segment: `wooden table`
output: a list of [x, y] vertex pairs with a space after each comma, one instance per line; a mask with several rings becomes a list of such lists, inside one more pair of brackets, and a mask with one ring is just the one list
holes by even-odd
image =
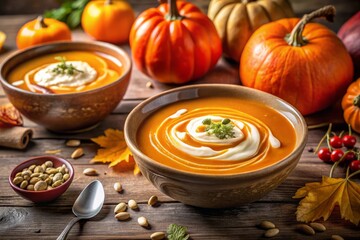
[[[154, 82], [154, 89], [146, 88], [146, 83], [152, 80], [142, 74], [134, 67], [130, 85], [124, 99], [110, 116], [103, 121], [100, 126], [91, 131], [79, 134], [65, 135], [52, 133], [25, 119], [25, 126], [34, 129], [34, 137], [26, 150], [13, 150], [0, 147], [0, 239], [55, 239], [73, 216], [71, 207], [81, 190], [92, 180], [99, 179], [105, 187], [106, 198], [104, 206], [99, 215], [92, 219], [75, 225], [69, 234], [69, 239], [148, 239], [151, 233], [157, 231], [165, 231], [171, 222], [187, 226], [192, 239], [262, 239], [265, 231], [255, 226], [262, 220], [270, 220], [280, 228], [280, 234], [274, 239], [329, 239], [334, 234], [342, 235], [346, 239], [360, 239], [360, 229], [347, 221], [342, 220], [337, 208], [329, 219], [324, 223], [328, 230], [323, 233], [318, 233], [314, 236], [306, 236], [296, 231], [296, 219], [295, 214], [298, 201], [292, 198], [297, 189], [308, 182], [320, 181], [322, 175], [328, 175], [331, 165], [322, 163], [309, 149], [315, 148], [326, 128], [314, 129], [309, 130], [308, 143], [298, 165], [285, 182], [259, 201], [232, 209], [202, 209], [184, 205], [168, 197], [157, 190], [142, 176], [134, 176], [132, 171], [123, 172], [100, 164], [94, 165], [89, 163], [96, 153], [98, 147], [89, 139], [101, 135], [106, 128], [123, 129], [124, 121], [130, 110], [142, 100], [175, 86], [162, 85]], [[75, 167], [75, 178], [67, 192], [53, 202], [45, 204], [35, 204], [20, 197], [11, 189], [7, 181], [10, 172], [14, 166], [32, 156], [44, 155], [47, 150], [62, 150], [57, 155], [69, 160]], [[328, 3], [334, 3], [338, 10], [338, 17], [333, 28], [336, 32], [342, 23], [360, 8], [358, 1], [332, 1], [328, 0], [314, 1], [292, 0], [297, 16]], [[1, 15], [0, 20], [0, 29], [8, 35], [5, 45], [5, 49], [0, 53], [0, 62], [16, 49], [15, 36], [20, 26], [27, 21], [34, 18], [34, 15]], [[238, 66], [229, 63], [222, 59], [213, 71], [194, 83], [224, 82], [239, 85]], [[114, 217], [113, 210], [116, 203], [133, 199], [138, 202], [140, 211], [130, 211], [131, 221], [119, 222]], [[335, 107], [306, 119], [310, 123], [342, 122], [341, 112]], [[76, 160], [69, 158], [74, 149], [65, 146], [66, 139], [80, 139], [86, 155]], [[137, 12], [154, 5], [154, 1], [130, 1]], [[88, 167], [95, 167], [101, 174], [97, 177], [83, 176], [82, 171]], [[151, 225], [151, 229], [145, 229], [139, 226], [136, 221], [139, 216], [147, 217]], [[147, 205], [147, 200], [152, 195], [157, 195], [161, 203], [159, 207], [154, 208]], [[74, 40], [92, 41], [78, 28], [73, 33]], [[114, 191], [113, 184], [118, 181], [123, 184], [124, 192], [120, 194]], [[207, 0], [193, 1], [206, 11]], [[0, 90], [0, 105], [8, 102], [2, 90]], [[129, 53], [129, 45], [121, 45], [125, 50]], [[346, 129], [341, 124], [339, 128]]]

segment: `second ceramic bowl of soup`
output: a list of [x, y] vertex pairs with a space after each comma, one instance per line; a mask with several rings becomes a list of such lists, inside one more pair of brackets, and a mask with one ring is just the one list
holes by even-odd
[[171, 197], [186, 204], [202, 207], [212, 208], [235, 207], [245, 203], [256, 201], [283, 182], [297, 164], [305, 146], [307, 137], [307, 127], [304, 119], [298, 111], [286, 102], [272, 95], [242, 86], [215, 84], [209, 85], [196, 85], [178, 88], [165, 92], [146, 100], [140, 104], [129, 114], [124, 127], [126, 141], [142, 173], [160, 190]]
[[125, 94], [129, 82], [132, 65], [128, 54], [118, 47], [110, 44], [97, 42], [58, 42], [38, 46], [19, 51], [7, 58], [0, 67], [0, 79], [4, 90], [11, 103], [26, 117], [50, 130], [60, 132], [74, 132], [89, 129], [97, 124], [113, 111]]

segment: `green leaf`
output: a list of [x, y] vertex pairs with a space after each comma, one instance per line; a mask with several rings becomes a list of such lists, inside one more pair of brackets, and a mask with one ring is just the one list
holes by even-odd
[[168, 226], [167, 233], [167, 238], [170, 240], [186, 240], [190, 238], [189, 234], [187, 234], [187, 228], [183, 226], [175, 224], [171, 224]]
[[83, 10], [79, 9], [78, 10], [72, 11], [68, 17], [66, 22], [69, 27], [73, 29], [74, 28], [75, 28], [80, 25], [81, 19], [82, 14]]
[[56, 9], [49, 10], [44, 12], [44, 17], [56, 19], [65, 23], [72, 29], [75, 28], [80, 25], [81, 21], [81, 16], [84, 9], [86, 5], [90, 0], [64, 0], [60, 7]]

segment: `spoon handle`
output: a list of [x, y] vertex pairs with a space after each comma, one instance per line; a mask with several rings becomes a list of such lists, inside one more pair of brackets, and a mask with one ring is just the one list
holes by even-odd
[[69, 222], [65, 228], [58, 237], [57, 240], [64, 240], [66, 239], [69, 232], [75, 223], [79, 221], [80, 220], [82, 219], [80, 218], [76, 217], [74, 218]]

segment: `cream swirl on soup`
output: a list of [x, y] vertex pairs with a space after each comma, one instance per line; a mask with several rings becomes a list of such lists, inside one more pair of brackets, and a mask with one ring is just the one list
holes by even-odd
[[295, 143], [295, 137], [294, 130], [289, 121], [281, 114], [263, 104], [229, 97], [212, 97], [201, 99], [191, 100], [174, 103], [152, 114], [143, 124], [138, 133], [139, 146], [142, 151], [153, 159], [165, 165], [185, 171], [209, 174], [229, 174], [253, 171], [273, 164], [282, 159], [290, 153]]
[[[244, 161], [259, 155], [264, 155], [268, 149], [281, 147], [280, 141], [276, 138], [265, 124], [258, 120], [242, 112], [223, 108], [216, 109], [212, 108], [203, 108], [190, 111], [185, 109], [181, 109], [168, 117], [160, 124], [152, 138], [152, 143], [157, 147], [159, 151], [166, 151], [166, 145], [170, 144], [184, 153], [193, 157], [212, 160], [233, 161]], [[219, 134], [224, 134], [218, 136], [213, 132], [207, 130], [211, 130], [211, 125], [218, 129]], [[228, 137], [221, 128], [228, 126]], [[166, 135], [165, 141], [157, 136]], [[226, 120], [228, 124], [222, 124]], [[204, 121], [210, 121], [207, 125]], [[266, 145], [266, 147], [261, 148], [262, 145]], [[264, 152], [259, 151], [263, 149]]]

